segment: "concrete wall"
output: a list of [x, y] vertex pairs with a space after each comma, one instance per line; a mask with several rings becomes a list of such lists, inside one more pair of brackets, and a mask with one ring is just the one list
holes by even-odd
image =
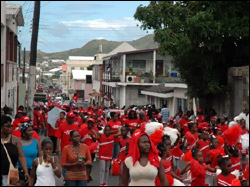
[[2, 88], [1, 86], [1, 108], [3, 108], [6, 102], [5, 101], [5, 89], [6, 85], [5, 80], [5, 69], [6, 53], [6, 21], [6, 3], [5, 1], [1, 1], [1, 69], [2, 67], [4, 71], [3, 80], [4, 83]]
[[142, 97], [138, 97], [138, 90], [140, 89], [144, 90], [142, 89], [145, 89], [149, 87], [141, 86], [127, 86], [126, 89], [126, 106], [133, 105], [133, 104], [136, 105], [146, 105], [147, 103], [146, 96]]
[[224, 114], [229, 116], [229, 120], [232, 120], [235, 116], [240, 114], [243, 110], [245, 108], [250, 105], [249, 104], [249, 66], [245, 66], [241, 67], [232, 67], [228, 69], [228, 81], [229, 93], [226, 93], [218, 96], [214, 96], [206, 99], [200, 97], [198, 106], [204, 108], [208, 108], [212, 107], [217, 113], [219, 117]]

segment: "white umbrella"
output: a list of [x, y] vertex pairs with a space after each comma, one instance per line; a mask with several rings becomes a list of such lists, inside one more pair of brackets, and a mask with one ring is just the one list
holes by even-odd
[[57, 129], [55, 126], [57, 119], [60, 117], [60, 113], [63, 112], [66, 114], [66, 113], [65, 111], [60, 109], [56, 107], [55, 107], [50, 111], [48, 113], [48, 118], [47, 122], [55, 129]]

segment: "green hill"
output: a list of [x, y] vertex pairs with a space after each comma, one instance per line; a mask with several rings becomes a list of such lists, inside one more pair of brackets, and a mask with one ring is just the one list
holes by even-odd
[[[118, 46], [123, 42], [112, 41], [102, 40], [91, 40], [86, 44], [82, 47], [60, 52], [52, 53], [45, 53], [41, 51], [37, 51], [37, 57], [38, 61], [43, 60], [42, 56], [47, 56], [51, 59], [62, 59], [67, 60], [69, 56], [93, 56], [98, 53], [99, 49], [99, 46], [102, 45], [102, 50], [103, 54], [108, 53], [114, 49]], [[135, 40], [128, 42], [128, 43], [137, 49], [143, 49], [154, 48], [158, 47], [158, 44], [154, 42], [154, 38], [153, 40], [154, 35], [150, 34], [137, 40]], [[29, 51], [26, 52], [26, 57], [29, 57]]]

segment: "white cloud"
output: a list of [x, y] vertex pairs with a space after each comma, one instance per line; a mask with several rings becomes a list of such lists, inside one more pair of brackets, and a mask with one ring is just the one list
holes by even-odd
[[105, 38], [103, 37], [97, 37], [96, 40], [103, 40]]
[[65, 21], [63, 21], [59, 22], [69, 28], [72, 27], [77, 27], [81, 28], [81, 27], [85, 28], [87, 27], [91, 29], [123, 29], [129, 27], [137, 27], [135, 26], [139, 23], [136, 21], [131, 17], [124, 17], [123, 19], [115, 20], [106, 20], [102, 19], [86, 20]]

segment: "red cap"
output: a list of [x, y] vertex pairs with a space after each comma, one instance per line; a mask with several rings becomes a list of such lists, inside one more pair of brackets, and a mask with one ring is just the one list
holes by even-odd
[[216, 116], [212, 116], [210, 119], [210, 122], [212, 120], [216, 120]]
[[18, 110], [17, 113], [23, 113], [23, 111], [22, 110]]
[[27, 116], [22, 116], [20, 119], [21, 124], [23, 122], [29, 122], [30, 120], [31, 119]]
[[90, 118], [86, 121], [93, 121], [91, 122], [95, 123], [95, 120], [92, 118]]
[[66, 116], [68, 118], [75, 117], [75, 114], [72, 112], [68, 112]]

